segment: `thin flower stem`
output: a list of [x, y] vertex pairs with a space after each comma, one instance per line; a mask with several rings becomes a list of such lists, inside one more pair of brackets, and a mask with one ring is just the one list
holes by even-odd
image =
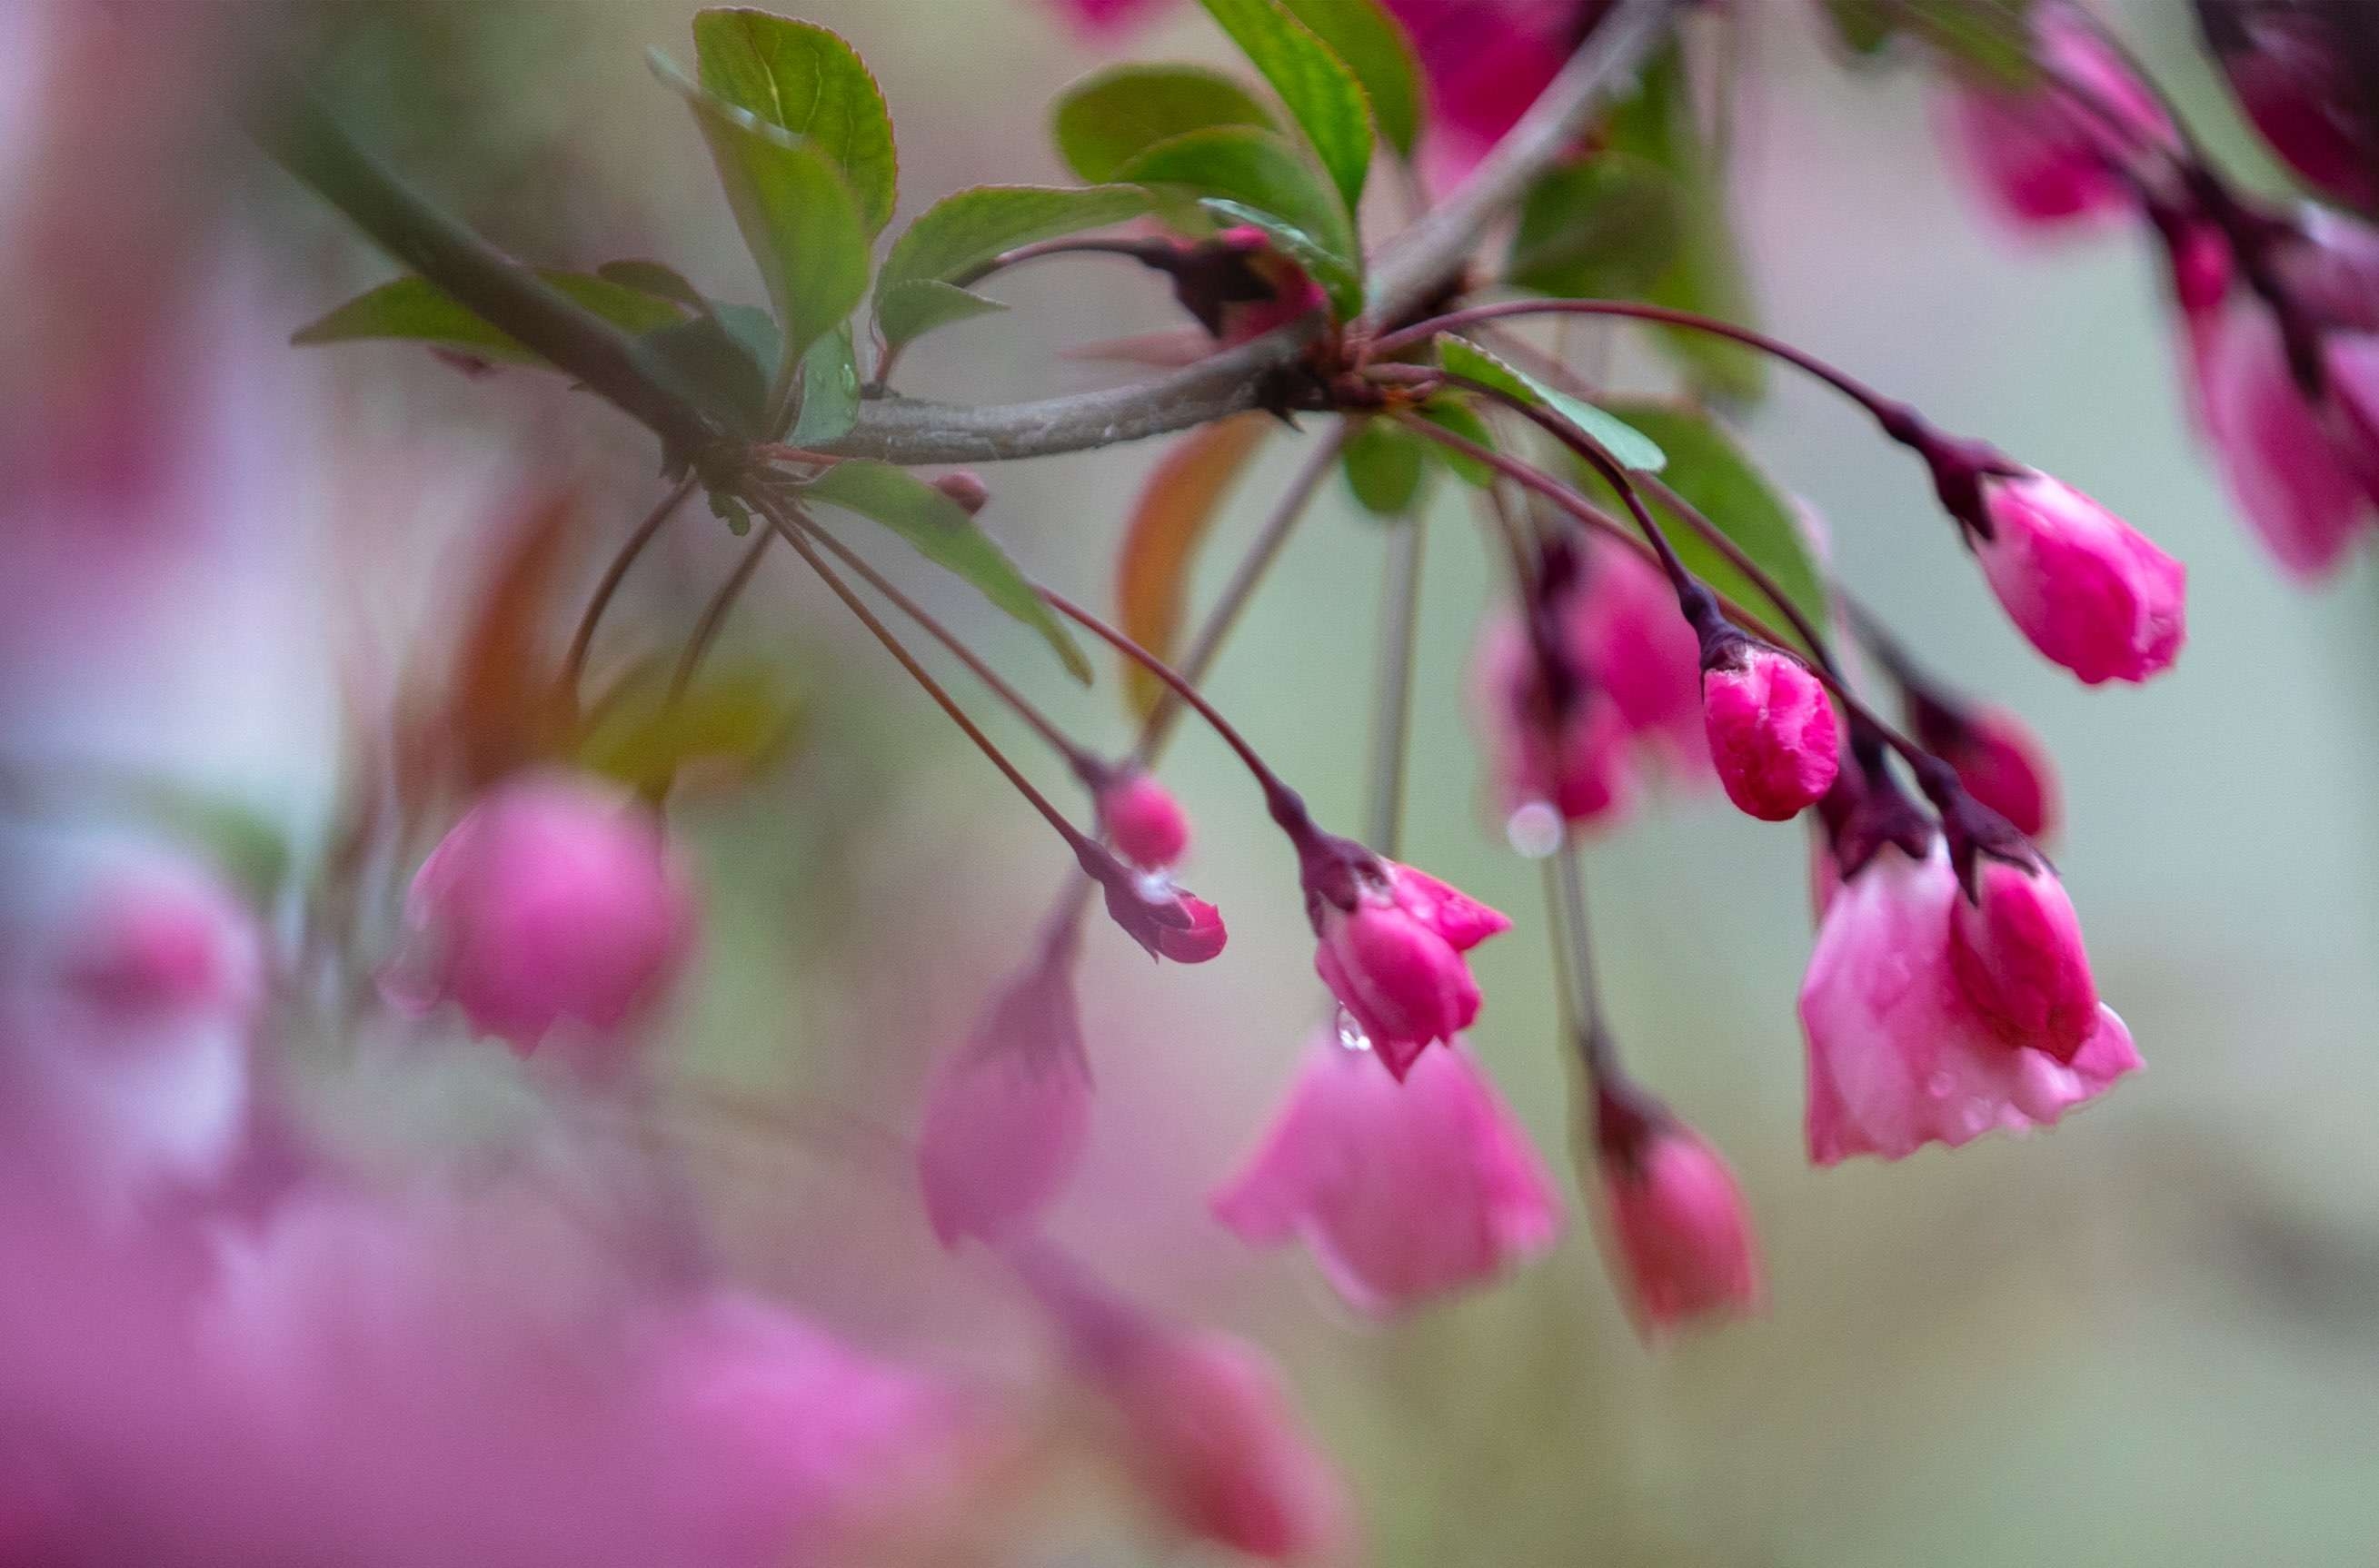
[[950, 652], [988, 689], [1055, 750], [1087, 785], [1108, 771], [1101, 760], [1072, 741], [1048, 716], [1001, 676], [948, 627], [900, 590], [847, 544], [796, 513], [791, 514], [813, 541], [826, 548], [846, 567]]
[[1005, 777], [1077, 854], [1095, 847], [1030, 781], [821, 556], [806, 536], [793, 511], [755, 487], [745, 498], [767, 516], [778, 533]]
[[[1351, 435], [1352, 425], [1343, 418], [1320, 442], [1293, 476], [1192, 640], [1177, 668], [1193, 685], [1202, 685], [1239, 617], [1338, 459]], [[1185, 706], [1169, 687], [1145, 721], [1133, 754], [1145, 766], [1155, 762]]]
[[1577, 1040], [1584, 1038], [1577, 983], [1574, 976], [1568, 936], [1562, 915], [1559, 874], [1552, 856], [1540, 862], [1540, 885], [1545, 906], [1549, 952], [1552, 967], [1559, 1020], [1564, 1038]]
[[1839, 668], [1826, 638], [1772, 575], [1747, 554], [1721, 527], [1675, 489], [1652, 475], [1639, 475], [1636, 481], [1684, 520], [1766, 597], [1796, 633], [1819, 664], [1839, 674]]
[[1576, 986], [1576, 1040], [1582, 1064], [1591, 1084], [1601, 1088], [1616, 1081], [1619, 1076], [1614, 1049], [1603, 1019], [1595, 977], [1579, 849], [1574, 836], [1565, 831], [1561, 850], [1552, 859], [1552, 874], [1557, 887], [1571, 959], [1569, 968]]
[[1905, 411], [1903, 405], [1826, 361], [1759, 331], [1686, 310], [1628, 301], [1588, 299], [1523, 299], [1469, 307], [1442, 315], [1383, 336], [1372, 344], [1371, 354], [1382, 357], [1412, 348], [1442, 332], [1454, 332], [1487, 321], [1541, 315], [1614, 317], [1648, 321], [1728, 339], [1787, 363], [1830, 385], [1881, 419]]
[[562, 691], [574, 696], [582, 680], [598, 624], [630, 568], [674, 512], [687, 499], [697, 482], [691, 474], [678, 480], [639, 524], [610, 561], [581, 616], [564, 658], [561, 678]]
[[1371, 778], [1370, 846], [1380, 853], [1394, 859], [1400, 842], [1411, 714], [1411, 702], [1419, 615], [1424, 533], [1419, 516], [1408, 514], [1395, 525], [1385, 574], [1381, 618], [1381, 636]]
[[675, 666], [667, 692], [672, 703], [682, 697], [733, 608], [755, 573], [773, 540], [773, 534], [763, 530], [753, 537], [733, 572], [706, 605]]
[[1053, 589], [1035, 585], [1043, 600], [1156, 676], [1203, 718], [1238, 756], [1261, 785], [1274, 820], [1294, 836], [1310, 827], [1310, 817], [1300, 797], [1269, 766], [1238, 730], [1177, 671], [1131, 638]]

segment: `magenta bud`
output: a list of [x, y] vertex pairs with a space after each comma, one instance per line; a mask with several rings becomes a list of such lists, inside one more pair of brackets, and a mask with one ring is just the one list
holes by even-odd
[[2039, 741], [2019, 717], [2003, 710], [1987, 708], [1974, 712], [1942, 713], [1920, 712], [1915, 719], [1918, 739], [1952, 766], [1963, 790], [2028, 838], [2043, 841], [2053, 835], [2060, 818], [2055, 765]]
[[1764, 1293], [1758, 1249], [1747, 1206], [1727, 1163], [1690, 1128], [1665, 1117], [1636, 1128], [1626, 1138], [1598, 1140], [1597, 1161], [1605, 1222], [1604, 1248], [1624, 1290], [1632, 1316], [1645, 1339], [1658, 1341], [1689, 1321], [1757, 1312], [1762, 1305]]
[[1183, 891], [1176, 895], [1178, 907], [1188, 917], [1187, 926], [1161, 926], [1154, 935], [1160, 955], [1174, 961], [1188, 964], [1203, 963], [1220, 955], [1226, 943], [1226, 931], [1217, 908], [1212, 903]]
[[2096, 1028], [2099, 1003], [2078, 918], [2058, 875], [2044, 864], [2026, 867], [1987, 855], [1980, 857], [1973, 899], [1962, 897], [1953, 903], [1950, 955], [1958, 982], [1976, 1010], [2012, 1044], [2039, 1050], [2070, 1064]]
[[1174, 864], [1185, 853], [1190, 834], [1187, 815], [1172, 794], [1152, 775], [1135, 768], [1117, 773], [1099, 792], [1097, 809], [1105, 832], [1122, 857], [1148, 870], [1159, 870]]
[[1730, 800], [1745, 814], [1765, 821], [1786, 821], [1825, 795], [1838, 771], [1841, 737], [1828, 691], [1805, 663], [1786, 652], [1745, 640], [1735, 642], [1705, 669], [1702, 680], [1705, 725], [1713, 760]]
[[1414, 868], [1391, 862], [1375, 862], [1369, 874], [1357, 877], [1350, 906], [1309, 892], [1319, 939], [1315, 970], [1394, 1076], [1401, 1080], [1431, 1042], [1449, 1042], [1476, 1019], [1482, 998], [1465, 955], [1469, 948], [1509, 927], [1508, 918]]
[[462, 819], [421, 866], [407, 899], [407, 918], [421, 946], [429, 999], [453, 999], [475, 1027], [527, 1053], [564, 1021], [599, 1031], [615, 1031], [673, 980], [690, 946], [694, 910], [656, 816], [591, 780], [546, 774], [498, 786]]
[[2035, 470], [2013, 476], [1989, 475], [1983, 479], [1983, 501], [1990, 536], [1973, 540], [1985, 576], [2011, 620], [2043, 655], [2093, 685], [2113, 679], [2140, 682], [2171, 666], [2185, 638], [2185, 567], [2102, 505], [2073, 488]]
[[938, 476], [933, 480], [933, 487], [971, 515], [977, 513], [988, 501], [990, 493], [984, 480], [971, 470], [956, 470]]

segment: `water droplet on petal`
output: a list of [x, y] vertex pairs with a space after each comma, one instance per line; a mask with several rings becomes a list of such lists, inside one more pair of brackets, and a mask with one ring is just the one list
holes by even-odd
[[1336, 1013], [1336, 1037], [1342, 1048], [1357, 1052], [1370, 1052], [1373, 1045], [1367, 1033], [1347, 1009], [1341, 1005]]
[[1516, 852], [1528, 859], [1542, 859], [1555, 853], [1561, 847], [1564, 835], [1564, 823], [1559, 811], [1549, 802], [1533, 801], [1524, 804], [1511, 814], [1505, 824], [1507, 840]]

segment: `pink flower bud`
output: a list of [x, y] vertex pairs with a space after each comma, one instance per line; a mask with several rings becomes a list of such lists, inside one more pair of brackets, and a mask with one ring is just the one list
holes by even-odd
[[1395, 1076], [1402, 1080], [1428, 1043], [1450, 1040], [1476, 1019], [1481, 997], [1463, 953], [1510, 925], [1506, 917], [1423, 874], [1394, 862], [1379, 862], [1356, 879], [1349, 908], [1324, 898], [1316, 898], [1317, 971]]
[[2025, 868], [1985, 854], [1977, 860], [1975, 899], [1959, 898], [1952, 905], [1950, 956], [1959, 982], [1976, 1008], [2011, 1043], [2041, 1050], [2069, 1064], [2095, 1030], [2099, 1005], [2076, 913], [2059, 880], [2045, 864]]
[[1914, 723], [1918, 740], [1954, 768], [1962, 786], [1976, 800], [2005, 819], [2023, 836], [2039, 842], [2054, 835], [2059, 820], [2056, 773], [2046, 750], [2020, 718], [2004, 710], [1988, 708], [1936, 717], [1920, 711]]
[[100, 890], [65, 932], [61, 963], [68, 988], [81, 1002], [123, 1027], [242, 1022], [253, 1008], [260, 988], [261, 962], [254, 923], [225, 888], [198, 873], [160, 866], [118, 878]]
[[2184, 567], [2102, 505], [2061, 482], [2033, 470], [2018, 476], [1990, 476], [1984, 480], [1984, 504], [1992, 537], [1974, 542], [1985, 576], [2011, 620], [2043, 655], [2094, 686], [2113, 678], [2138, 682], [2170, 667], [2184, 640]]
[[1365, 1052], [1346, 1047], [1332, 1029], [1314, 1039], [1290, 1095], [1254, 1157], [1212, 1200], [1216, 1218], [1249, 1244], [1269, 1247], [1301, 1239], [1337, 1293], [1359, 1310], [1383, 1317], [1495, 1277], [1507, 1267], [1548, 1248], [1562, 1228], [1561, 1200], [1526, 1131], [1471, 1054], [1459, 1043], [1418, 1057], [1400, 1084]]
[[1187, 815], [1172, 794], [1151, 774], [1134, 769], [1117, 775], [1099, 794], [1097, 807], [1103, 829], [1122, 857], [1148, 870], [1159, 870], [1172, 865], [1185, 854], [1190, 834]]
[[1765, 821], [1786, 821], [1824, 795], [1838, 771], [1839, 730], [1829, 694], [1805, 663], [1780, 649], [1743, 642], [1705, 670], [1702, 680], [1705, 720], [1712, 758], [1730, 800], [1745, 814]]
[[984, 480], [972, 471], [960, 469], [939, 476], [932, 482], [935, 488], [971, 515], [979, 513], [989, 500], [989, 490]]
[[1224, 1334], [1184, 1331], [1144, 1312], [1047, 1246], [1017, 1248], [1009, 1260], [1064, 1333], [1076, 1364], [1108, 1402], [1118, 1423], [1120, 1457], [1172, 1522], [1188, 1535], [1266, 1562], [1306, 1561], [1338, 1549], [1347, 1534], [1348, 1508], [1335, 1474], [1301, 1429], [1268, 1364], [1255, 1348]]
[[2352, 46], [2335, 20], [2352, 14], [2308, 6], [2199, 6], [2197, 14], [2242, 110], [2275, 152], [2307, 183], [2336, 200], [2365, 211], [2379, 204], [2379, 186], [2373, 183], [2374, 131], [2368, 104], [2361, 94]]
[[2199, 333], [2198, 377], [2204, 420], [2231, 497], [2274, 560], [2289, 574], [2307, 583], [2332, 575], [2375, 522], [2373, 472], [2379, 454], [2367, 422], [2348, 416], [2355, 409], [2379, 409], [2379, 362], [2362, 345], [2372, 341], [2362, 334], [2333, 334], [2325, 340], [2325, 368], [2333, 408], [2319, 407], [2307, 399], [2288, 363], [2280, 331], [2262, 302], [2239, 298], [2215, 315], [2212, 325]]
[[[2007, 976], [2036, 982], [2043, 970], [2035, 959], [2002, 962], [2015, 943], [1990, 936], [1976, 953], [1993, 960], [1999, 1011], [1988, 1015], [1977, 1004], [1952, 955], [1954, 906], [1963, 899], [1946, 848], [1938, 838], [1921, 860], [1888, 844], [1844, 883], [1827, 907], [1801, 993], [1799, 1008], [1807, 1044], [1806, 1135], [1811, 1160], [1825, 1165], [1861, 1152], [1900, 1159], [1928, 1141], [1958, 1147], [1995, 1127], [2014, 1130], [2056, 1123], [2065, 1111], [2093, 1099], [2142, 1063], [2127, 1028], [2112, 1010], [2099, 1004], [2086, 1039], [2065, 1059], [2042, 1047], [2058, 1035], [2011, 1043], [2003, 1028], [2016, 1003]], [[2050, 983], [2037, 993], [2063, 1003], [2070, 988]], [[2044, 1006], [2041, 1017], [2063, 1015]]]
[[1745, 1204], [1729, 1165], [1702, 1140], [1679, 1123], [1664, 1119], [1632, 1137], [1600, 1142], [1598, 1159], [1606, 1220], [1605, 1247], [1625, 1285], [1631, 1313], [1646, 1339], [1661, 1338], [1691, 1320], [1756, 1312], [1763, 1306], [1764, 1290], [1757, 1245]]
[[1190, 919], [1186, 927], [1165, 926], [1158, 929], [1154, 939], [1163, 957], [1185, 964], [1203, 963], [1220, 955], [1226, 943], [1226, 933], [1218, 910], [1214, 904], [1184, 891], [1177, 895], [1178, 906]]
[[598, 1031], [616, 1031], [673, 980], [691, 944], [692, 901], [654, 816], [602, 787], [567, 775], [544, 775], [499, 785], [455, 826], [419, 869], [407, 899], [407, 915], [420, 943], [429, 997], [455, 1001], [474, 1027], [527, 1053], [565, 1021]]
[[1995, 209], [2020, 229], [2061, 227], [2121, 211], [2130, 195], [2120, 172], [2146, 147], [2169, 146], [2175, 135], [2154, 93], [2082, 22], [2057, 7], [2046, 7], [2035, 24], [2035, 48], [2061, 77], [2092, 95], [2095, 104], [2077, 103], [2061, 81], [2045, 80], [2017, 90], [1966, 82], [1954, 89], [1946, 111], [1947, 138]]
[[929, 1221], [945, 1248], [972, 1237], [996, 1245], [1030, 1233], [1071, 1182], [1088, 1140], [1092, 1087], [1071, 976], [1075, 947], [1070, 924], [994, 1001], [963, 1045], [938, 1064], [929, 1082], [919, 1140], [919, 1169]]

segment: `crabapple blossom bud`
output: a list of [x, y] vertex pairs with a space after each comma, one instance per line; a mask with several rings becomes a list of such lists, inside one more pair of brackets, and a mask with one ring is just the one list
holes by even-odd
[[2077, 916], [2059, 877], [2042, 862], [2020, 865], [1987, 853], [1977, 857], [1973, 896], [1953, 902], [1950, 955], [1958, 979], [1974, 1006], [2012, 1043], [2032, 1046], [2069, 1064], [2096, 1027], [2099, 1004]]
[[1764, 1302], [1762, 1270], [1746, 1205], [1727, 1163], [1691, 1129], [1659, 1109], [1632, 1110], [1627, 1115], [1599, 1114], [1595, 1147], [1607, 1253], [1626, 1291], [1630, 1311], [1645, 1339], [1658, 1340], [1692, 1320], [1757, 1312]]
[[2279, 327], [2261, 301], [2237, 298], [2217, 313], [2198, 356], [2198, 383], [2204, 421], [2230, 495], [2273, 559], [2291, 576], [2308, 583], [2332, 575], [2379, 518], [2373, 501], [2379, 488], [2379, 441], [2359, 411], [2379, 411], [2379, 359], [2368, 349], [2369, 334], [2334, 333], [2324, 339], [2325, 406], [2310, 399], [2293, 372]]
[[990, 493], [984, 480], [971, 470], [955, 470], [936, 477], [932, 482], [934, 488], [971, 515], [978, 513], [988, 501]]
[[1988, 535], [1973, 538], [1985, 576], [2011, 619], [2042, 654], [2093, 686], [2111, 679], [2139, 682], [2170, 667], [2184, 640], [2185, 567], [2102, 505], [2070, 486], [2036, 471], [1984, 476], [1982, 497]]
[[[2043, 969], [2035, 957], [1996, 968], [1997, 1011], [1987, 1012], [1975, 1000], [1951, 952], [1962, 893], [1948, 847], [1938, 836], [1922, 857], [1884, 844], [1828, 903], [1798, 1003], [1807, 1046], [1808, 1096], [1805, 1122], [1810, 1159], [1825, 1165], [1859, 1153], [1900, 1159], [1928, 1141], [1957, 1147], [1995, 1128], [2017, 1130], [2052, 1124], [2142, 1065], [2131, 1035], [2119, 1017], [2101, 1003], [2071, 1055], [2059, 1055], [2051, 1047], [2069, 1040], [2070, 982], [2043, 986], [2033, 1016], [2056, 1019], [2067, 1033], [2010, 1038], [2008, 1027], [2017, 1013], [2009, 979], [2038, 984]], [[2013, 922], [2019, 930], [2051, 930], [2055, 923], [2037, 907]], [[1998, 962], [2005, 952], [1987, 932], [1987, 957]]]
[[590, 779], [549, 773], [517, 779], [494, 789], [454, 826], [419, 869], [407, 899], [407, 918], [420, 945], [429, 1000], [453, 999], [474, 1026], [527, 1053], [565, 1021], [598, 1031], [616, 1031], [673, 980], [689, 948], [693, 918], [690, 897], [655, 816]]
[[[2035, 46], [2055, 75], [2021, 89], [1962, 83], [1954, 89], [1945, 115], [1948, 139], [1994, 208], [2019, 228], [2047, 230], [2120, 211], [2130, 196], [2122, 172], [2142, 148], [2169, 146], [2176, 133], [2152, 90], [2082, 21], [2060, 6], [2042, 6], [2035, 25]], [[2076, 91], [2088, 94], [2089, 103], [2076, 102]]]
[[1251, 1245], [1271, 1246], [1301, 1239], [1335, 1291], [1359, 1310], [1383, 1317], [1488, 1279], [1550, 1247], [1562, 1227], [1561, 1201], [1525, 1130], [1475, 1058], [1459, 1041], [1417, 1058], [1400, 1084], [1367, 1052], [1349, 1048], [1332, 1029], [1313, 1040], [1287, 1100], [1254, 1156], [1212, 1200], [1218, 1221]]
[[1188, 818], [1177, 800], [1153, 776], [1135, 768], [1118, 773], [1099, 790], [1097, 808], [1103, 829], [1124, 858], [1150, 871], [1165, 868], [1178, 861], [1187, 850], [1190, 833]]
[[2379, 130], [2355, 72], [2358, 63], [2337, 20], [2353, 13], [2312, 6], [2252, 6], [2241, 4], [2201, 4], [2195, 11], [2240, 105], [2271, 149], [2306, 182], [2331, 198], [2360, 210], [2379, 205], [2379, 185], [2373, 182], [2374, 153], [2379, 153]]
[[1298, 1424], [1271, 1367], [1255, 1348], [1226, 1334], [1186, 1330], [1157, 1319], [1103, 1285], [1054, 1248], [1036, 1244], [1014, 1249], [1008, 1259], [1057, 1326], [1077, 1366], [1108, 1404], [1117, 1423], [1120, 1457], [1171, 1522], [1187, 1535], [1265, 1562], [1310, 1561], [1335, 1550], [1347, 1535], [1348, 1507], [1338, 1478]]
[[1025, 971], [1002, 989], [962, 1045], [937, 1064], [927, 1089], [918, 1147], [919, 1172], [930, 1224], [946, 1248], [972, 1238], [996, 1245], [1030, 1232], [1072, 1180], [1088, 1138], [1092, 1088], [1072, 979], [1077, 925], [1065, 919]]
[[1403, 1080], [1422, 1050], [1432, 1041], [1449, 1042], [1475, 1020], [1481, 1000], [1464, 953], [1509, 926], [1508, 918], [1411, 867], [1369, 856], [1358, 849], [1341, 886], [1324, 887], [1307, 875], [1309, 907], [1319, 940], [1315, 969], [1395, 1077]]
[[1218, 910], [1214, 904], [1183, 891], [1177, 895], [1178, 907], [1190, 917], [1187, 926], [1160, 926], [1155, 937], [1160, 954], [1177, 962], [1190, 964], [1202, 963], [1219, 956], [1226, 944], [1226, 933]]
[[1226, 931], [1214, 905], [1177, 887], [1164, 872], [1136, 872], [1100, 844], [1084, 838], [1075, 843], [1078, 863], [1100, 887], [1108, 915], [1151, 956], [1185, 963], [1200, 963], [1218, 956], [1226, 943]]
[[1829, 694], [1805, 664], [1788, 653], [1737, 635], [1707, 663], [1702, 680], [1705, 719], [1712, 757], [1730, 800], [1745, 814], [1765, 821], [1787, 821], [1825, 794], [1838, 771], [1840, 733]]
[[209, 877], [158, 866], [107, 885], [68, 927], [60, 962], [71, 995], [123, 1027], [239, 1021], [251, 1011], [260, 990], [261, 963], [255, 924], [228, 891]]
[[1999, 708], [1967, 709], [1933, 699], [1912, 703], [1912, 722], [1917, 741], [1953, 767], [1962, 789], [2031, 840], [2052, 837], [2059, 819], [2057, 780], [2051, 759], [2022, 718]]

